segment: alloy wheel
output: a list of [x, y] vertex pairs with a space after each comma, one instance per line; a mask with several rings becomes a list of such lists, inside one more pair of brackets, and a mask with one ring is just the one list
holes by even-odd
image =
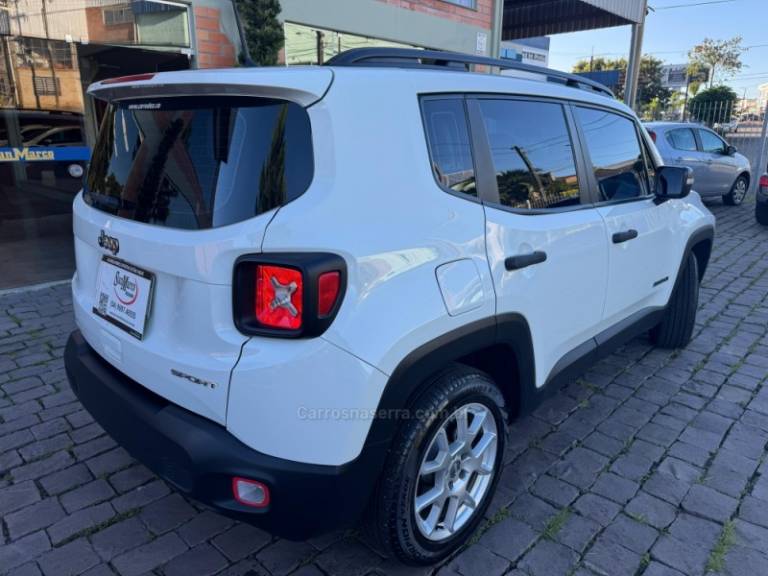
[[414, 497], [414, 508], [417, 527], [423, 537], [435, 542], [446, 540], [462, 529], [473, 516], [490, 488], [495, 470], [498, 445], [498, 432], [495, 417], [489, 408], [479, 403], [469, 403], [460, 407], [445, 419], [430, 440], [419, 470]]

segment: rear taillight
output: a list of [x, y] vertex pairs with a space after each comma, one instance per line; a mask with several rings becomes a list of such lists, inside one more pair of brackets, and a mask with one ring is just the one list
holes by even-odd
[[760, 179], [759, 182], [759, 186], [761, 190], [764, 194], [768, 194], [768, 174], [764, 174]]
[[257, 265], [256, 280], [255, 314], [257, 319], [262, 325], [271, 328], [294, 330], [300, 329], [302, 324], [303, 300], [303, 277], [299, 270], [279, 266]]
[[340, 288], [340, 279], [341, 275], [339, 271], [333, 271], [321, 274], [318, 279], [318, 315], [321, 317], [327, 317], [333, 310], [339, 294]]
[[346, 286], [346, 264], [342, 257], [330, 254], [311, 253], [299, 254], [250, 255], [240, 258], [236, 264], [233, 285], [233, 308], [235, 324], [242, 333], [250, 335], [264, 335], [295, 338], [317, 336], [326, 330], [333, 320], [340, 306]]
[[657, 139], [657, 135], [656, 132], [652, 131], [649, 131], [649, 134], [653, 142], [656, 143]]

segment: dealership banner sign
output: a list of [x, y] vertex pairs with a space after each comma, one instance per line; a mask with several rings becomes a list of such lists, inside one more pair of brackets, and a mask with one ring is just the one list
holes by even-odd
[[0, 162], [27, 162], [56, 161], [67, 162], [86, 161], [90, 160], [90, 148], [81, 146], [65, 146], [61, 147], [0, 147]]

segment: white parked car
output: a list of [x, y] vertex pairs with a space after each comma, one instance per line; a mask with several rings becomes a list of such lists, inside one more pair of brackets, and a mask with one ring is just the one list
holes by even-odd
[[[98, 422], [132, 454], [183, 493], [293, 540], [358, 524], [365, 515], [385, 550], [410, 564], [437, 562], [465, 542], [481, 521], [502, 471], [506, 432], [523, 415], [598, 358], [643, 332], [659, 347], [685, 347], [693, 332], [699, 284], [711, 252], [715, 220], [694, 191], [689, 169], [665, 166], [635, 115], [599, 85], [566, 74], [465, 55], [386, 48], [347, 51], [323, 67], [182, 71], [102, 81], [88, 91], [109, 103], [84, 189], [73, 207], [77, 269], [72, 284], [77, 326], [66, 349], [66, 366], [73, 390]], [[467, 73], [472, 63], [537, 71], [540, 80]]]

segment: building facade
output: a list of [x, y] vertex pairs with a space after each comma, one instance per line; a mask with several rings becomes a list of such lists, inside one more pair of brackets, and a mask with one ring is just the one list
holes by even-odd
[[241, 50], [240, 37], [231, 0], [195, 0], [184, 2], [161, 0], [0, 0], [0, 271], [0, 289], [62, 279], [71, 275], [74, 265], [71, 214], [72, 199], [79, 190], [103, 108], [84, 95], [89, 83], [111, 77], [144, 72], [192, 68], [233, 66]]

